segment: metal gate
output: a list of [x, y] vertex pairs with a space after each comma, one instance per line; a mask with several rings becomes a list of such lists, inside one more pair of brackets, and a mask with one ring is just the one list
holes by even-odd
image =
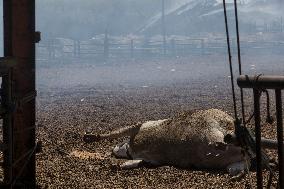
[[256, 154], [257, 168], [257, 185], [258, 189], [263, 188], [263, 181], [262, 170], [263, 166], [262, 159], [261, 136], [261, 131], [260, 100], [260, 95], [262, 90], [270, 89], [275, 90], [276, 107], [277, 127], [277, 132], [278, 154], [279, 176], [278, 182], [280, 189], [284, 189], [284, 164], [283, 134], [282, 99], [281, 95], [284, 88], [284, 76], [267, 76], [259, 75], [253, 76], [241, 75], [237, 81], [239, 87], [244, 88], [248, 88], [253, 89], [254, 99], [254, 106], [255, 128]]

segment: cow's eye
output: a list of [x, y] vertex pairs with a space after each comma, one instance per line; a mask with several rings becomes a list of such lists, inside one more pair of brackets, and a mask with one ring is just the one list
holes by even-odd
[[225, 151], [227, 149], [227, 145], [223, 143], [219, 142], [218, 141], [215, 145], [215, 149]]

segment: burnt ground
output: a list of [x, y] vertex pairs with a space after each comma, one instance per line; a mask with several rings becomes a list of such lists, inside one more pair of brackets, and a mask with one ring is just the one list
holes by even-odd
[[[141, 168], [133, 170], [118, 170], [115, 165], [124, 160], [118, 160], [111, 156], [111, 148], [118, 142], [123, 140], [104, 141], [93, 144], [83, 144], [82, 139], [83, 133], [88, 129], [96, 133], [102, 133], [119, 127], [149, 120], [155, 120], [170, 117], [181, 111], [186, 110], [213, 108], [219, 108], [231, 114], [232, 110], [230, 83], [224, 57], [212, 57], [205, 60], [200, 58], [193, 62], [192, 59], [141, 63], [102, 65], [61, 65], [57, 67], [44, 67], [39, 69], [37, 111], [38, 139], [43, 142], [43, 152], [37, 155], [37, 183], [44, 188], [245, 188], [250, 180], [248, 175], [243, 179], [236, 181], [230, 181], [230, 177], [226, 172], [222, 171], [183, 169], [167, 166], [156, 168]], [[261, 62], [250, 62], [248, 66], [251, 72], [255, 72], [255, 67], [274, 72], [270, 66], [263, 68], [265, 60]], [[273, 126], [266, 125], [263, 129], [264, 137], [275, 138]], [[246, 102], [247, 112], [252, 112], [250, 93], [247, 93]], [[255, 186], [255, 173], [251, 172], [253, 188]]]

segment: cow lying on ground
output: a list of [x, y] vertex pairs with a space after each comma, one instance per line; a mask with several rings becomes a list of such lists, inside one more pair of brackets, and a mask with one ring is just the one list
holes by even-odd
[[233, 126], [233, 118], [226, 113], [216, 109], [210, 109], [197, 111], [193, 113], [183, 113], [173, 118], [155, 121], [150, 121], [132, 126], [119, 129], [107, 134], [98, 135], [86, 134], [83, 139], [87, 142], [92, 142], [104, 139], [111, 139], [129, 136], [129, 140], [114, 147], [113, 153], [116, 157], [130, 159], [121, 165], [121, 169], [129, 169], [138, 167], [145, 163], [149, 165], [157, 166], [166, 165], [171, 165], [183, 168], [214, 169], [226, 169], [232, 175], [237, 175], [249, 166], [247, 160], [244, 156], [240, 147], [230, 144], [223, 143], [224, 137], [228, 132], [228, 127]]

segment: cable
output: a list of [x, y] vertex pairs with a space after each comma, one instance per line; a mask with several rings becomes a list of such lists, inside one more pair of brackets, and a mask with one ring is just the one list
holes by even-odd
[[[237, 43], [238, 57], [239, 71], [239, 75], [242, 75], [242, 65], [241, 61], [240, 46], [239, 29], [238, 15], [237, 0], [234, 0], [235, 19], [236, 27]], [[241, 88], [240, 87], [241, 103], [242, 116], [243, 122], [244, 127], [245, 125], [245, 117], [244, 100], [243, 89]]]
[[227, 40], [227, 44], [229, 60], [230, 71], [231, 79], [232, 92], [233, 102], [234, 109], [235, 119], [238, 120], [237, 108], [236, 103], [236, 98], [235, 94], [234, 79], [232, 65], [232, 60], [230, 44], [230, 38], [228, 28], [227, 14], [226, 5], [226, 0], [223, 0], [224, 14], [225, 20], [225, 24]]
[[11, 184], [12, 189], [15, 185], [20, 176], [24, 170], [24, 169], [27, 165], [35, 152], [37, 147], [37, 144], [34, 146], [35, 147], [28, 151], [30, 152], [29, 155], [24, 163], [22, 167], [15, 178], [14, 179]]

